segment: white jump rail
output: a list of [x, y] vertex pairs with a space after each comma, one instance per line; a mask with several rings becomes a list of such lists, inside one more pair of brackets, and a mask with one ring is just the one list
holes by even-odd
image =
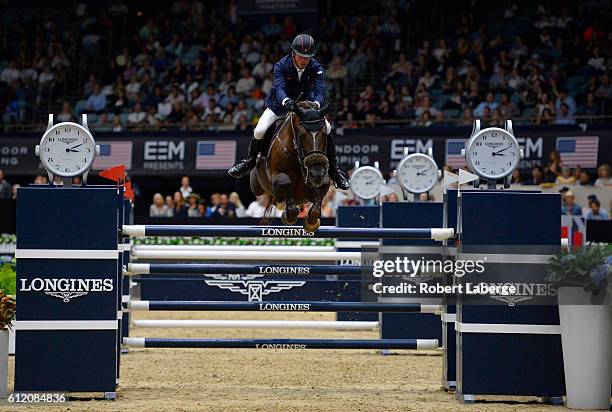
[[374, 330], [379, 327], [379, 323], [375, 321], [300, 321], [278, 320], [132, 320], [132, 326], [142, 328], [192, 328], [215, 329], [313, 329], [336, 330]]
[[132, 246], [132, 251], [161, 251], [172, 250], [195, 251], [232, 251], [285, 252], [332, 252], [336, 250], [334, 246], [289, 246], [281, 245], [277, 246], [273, 245], [263, 245], [259, 246], [255, 245], [153, 245], [140, 244]]
[[210, 260], [222, 261], [224, 260], [233, 261], [325, 261], [361, 260], [361, 252], [311, 252], [285, 251], [281, 252], [267, 251], [244, 251], [238, 250], [234, 251], [182, 250], [139, 250], [137, 249], [132, 251], [132, 260]]

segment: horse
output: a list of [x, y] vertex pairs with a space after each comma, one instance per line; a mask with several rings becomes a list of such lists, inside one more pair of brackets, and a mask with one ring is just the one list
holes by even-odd
[[308, 202], [312, 203], [304, 222], [303, 226], [306, 231], [313, 232], [319, 228], [320, 222], [322, 201], [328, 190], [330, 183], [328, 172], [329, 164], [326, 152], [328, 130], [325, 117], [329, 107], [329, 103], [320, 109], [313, 102], [301, 101], [294, 112], [288, 112], [284, 120], [279, 120], [275, 127], [271, 127], [273, 133], [266, 137], [271, 139], [265, 156], [260, 153], [257, 159], [255, 168], [250, 173], [250, 184], [252, 192], [257, 196], [267, 193], [272, 196], [272, 204], [282, 211], [281, 221], [287, 225], [294, 225], [297, 221], [299, 211], [298, 207]]

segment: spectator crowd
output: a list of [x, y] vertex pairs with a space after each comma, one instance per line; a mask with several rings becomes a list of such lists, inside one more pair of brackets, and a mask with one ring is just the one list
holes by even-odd
[[[317, 58], [325, 64], [330, 96], [337, 102], [335, 117], [345, 128], [386, 122], [396, 122], [425, 127], [439, 122], [470, 123], [476, 117], [495, 125], [507, 118], [521, 119], [538, 124], [567, 124], [596, 121], [611, 111], [612, 37], [609, 2], [546, 2], [542, 4], [510, 3], [492, 12], [469, 1], [456, 16], [457, 23], [441, 27], [443, 38], [425, 38], [417, 49], [409, 47], [407, 30], [413, 8], [424, 7], [415, 1], [384, 1], [372, 15], [343, 10], [321, 15], [315, 35], [319, 46]], [[156, 129], [179, 124], [186, 129], [250, 129], [264, 109], [264, 99], [272, 87], [273, 63], [288, 52], [291, 39], [304, 28], [290, 16], [272, 16], [257, 28], [247, 24], [238, 16], [236, 0], [213, 4], [191, 0], [178, 0], [161, 5], [153, 15], [139, 17], [134, 5], [118, 0], [107, 6], [76, 2], [64, 15], [39, 13], [14, 6], [4, 11], [4, 27], [0, 28], [0, 103], [4, 123], [25, 123], [42, 103], [59, 104], [59, 120], [73, 120], [82, 113], [92, 114], [91, 125], [97, 130]]]
[[[598, 121], [612, 111], [612, 33], [609, 29], [610, 5], [606, 2], [597, 5], [593, 2], [562, 3], [561, 7], [554, 7], [554, 1], [534, 7], [518, 7], [515, 3], [494, 12], [487, 8], [478, 9], [474, 3], [460, 16], [459, 25], [453, 33], [447, 33], [445, 37], [425, 40], [413, 56], [401, 50], [383, 80], [383, 89], [377, 90], [374, 84], [368, 85], [360, 92], [357, 99], [344, 98], [337, 117], [348, 127], [358, 127], [361, 121], [368, 125], [407, 118], [412, 125], [426, 127], [434, 123], [471, 124], [478, 118], [491, 125], [502, 125], [505, 119], [522, 119], [524, 123], [565, 125]], [[598, 6], [606, 10], [607, 17], [598, 18]]]
[[[149, 216], [169, 218], [176, 217], [201, 218], [209, 218], [213, 217], [230, 219], [247, 217], [256, 218], [268, 217], [272, 218], [281, 216], [282, 212], [270, 203], [270, 197], [266, 195], [259, 196], [245, 208], [237, 191], [229, 194], [221, 193], [214, 193], [210, 195], [210, 201], [208, 202], [192, 189], [188, 175], [181, 178], [181, 184], [178, 190], [171, 195], [164, 196], [160, 193], [155, 193], [149, 209]], [[335, 209], [331, 204], [336, 190], [331, 188], [322, 205], [322, 217], [335, 217]], [[301, 206], [299, 217], [304, 217], [308, 211], [307, 207]]]

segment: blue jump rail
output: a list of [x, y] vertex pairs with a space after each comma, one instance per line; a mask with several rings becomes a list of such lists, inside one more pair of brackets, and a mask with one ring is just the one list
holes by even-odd
[[266, 265], [244, 264], [195, 264], [187, 263], [171, 264], [149, 263], [130, 263], [128, 266], [128, 272], [133, 275], [152, 274], [247, 274], [274, 275], [358, 275], [372, 273], [372, 266], [325, 265]]
[[238, 348], [261, 349], [289, 349], [293, 350], [314, 349], [437, 349], [439, 344], [437, 339], [404, 339], [358, 340], [304, 339], [206, 339], [150, 338], [123, 338], [124, 345], [132, 347], [157, 348]]
[[237, 302], [227, 301], [130, 301], [129, 308], [136, 311], [261, 311], [302, 312], [308, 311], [315, 312], [395, 312], [418, 313], [437, 313], [441, 311], [441, 305], [427, 305], [415, 303], [385, 303], [351, 302], [291, 301], [258, 302], [254, 301]]
[[126, 236], [135, 237], [160, 236], [193, 236], [216, 237], [244, 237], [267, 238], [347, 238], [370, 239], [431, 239], [440, 241], [451, 239], [454, 235], [454, 229], [450, 228], [356, 228], [320, 227], [316, 232], [309, 232], [301, 227], [293, 226], [236, 226], [214, 225], [123, 225], [122, 234]]

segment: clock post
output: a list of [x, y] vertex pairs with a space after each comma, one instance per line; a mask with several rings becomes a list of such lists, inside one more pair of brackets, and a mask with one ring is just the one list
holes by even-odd
[[413, 195], [413, 201], [417, 201], [418, 197], [421, 193], [428, 193], [440, 179], [441, 173], [433, 157], [433, 149], [429, 148], [427, 154], [421, 153], [415, 153], [408, 155], [406, 147], [405, 152], [405, 156], [400, 162], [396, 170], [398, 180], [403, 190]]
[[560, 251], [560, 194], [536, 191], [498, 190], [496, 184], [502, 180], [504, 190], [509, 188], [512, 174], [519, 164], [522, 153], [515, 138], [511, 120], [506, 121], [504, 129], [494, 127], [481, 129], [478, 119], [463, 152], [470, 171], [487, 182], [486, 190], [449, 191], [449, 222], [455, 221], [458, 242], [456, 256], [457, 261], [482, 261], [484, 269], [481, 273], [452, 277], [456, 285], [460, 285], [466, 290], [468, 286], [483, 283], [487, 285], [513, 285], [516, 291], [506, 294], [469, 295], [465, 293], [456, 295], [455, 340], [457, 347], [449, 356], [455, 358], [457, 399], [472, 403], [477, 395], [537, 396], [553, 402], [564, 394], [563, 367], [557, 300], [545, 279], [549, 258]]
[[[504, 128], [492, 127], [481, 130], [481, 123], [478, 118], [474, 123], [471, 135], [461, 153], [465, 159], [469, 169], [481, 178], [487, 181], [488, 190], [497, 188], [497, 182], [501, 181], [505, 190], [510, 187], [512, 176], [524, 154], [515, 137], [511, 120], [506, 120]], [[475, 181], [474, 186], [479, 188], [479, 181]]]
[[[84, 182], [97, 150], [84, 116], [83, 125], [67, 122], [54, 125], [50, 114], [48, 127], [37, 150], [50, 177], [50, 185], [34, 185], [17, 189], [17, 246], [15, 254], [17, 261], [17, 299], [14, 391], [23, 393], [28, 392], [95, 393], [106, 398], [114, 398], [118, 381], [118, 359], [121, 310], [120, 301], [121, 280], [118, 239], [123, 193], [115, 186], [72, 187], [72, 177], [84, 175]], [[53, 179], [56, 175], [65, 179], [63, 188], [54, 187]]]
[[363, 205], [375, 205], [379, 203], [385, 181], [383, 176], [379, 169], [379, 165], [376, 161], [374, 166], [360, 166], [359, 162], [355, 162], [355, 169], [351, 176], [350, 183], [351, 190], [356, 197], [362, 200]]
[[83, 186], [86, 186], [88, 174], [96, 155], [100, 155], [100, 148], [95, 141], [88, 127], [87, 115], [82, 113], [82, 125], [72, 122], [63, 122], [54, 125], [54, 119], [53, 114], [49, 114], [47, 128], [41, 139], [40, 144], [35, 147], [35, 154], [40, 157], [41, 162], [47, 171], [50, 185], [53, 185], [56, 176], [63, 180], [63, 187], [72, 187], [73, 177], [82, 176]]

